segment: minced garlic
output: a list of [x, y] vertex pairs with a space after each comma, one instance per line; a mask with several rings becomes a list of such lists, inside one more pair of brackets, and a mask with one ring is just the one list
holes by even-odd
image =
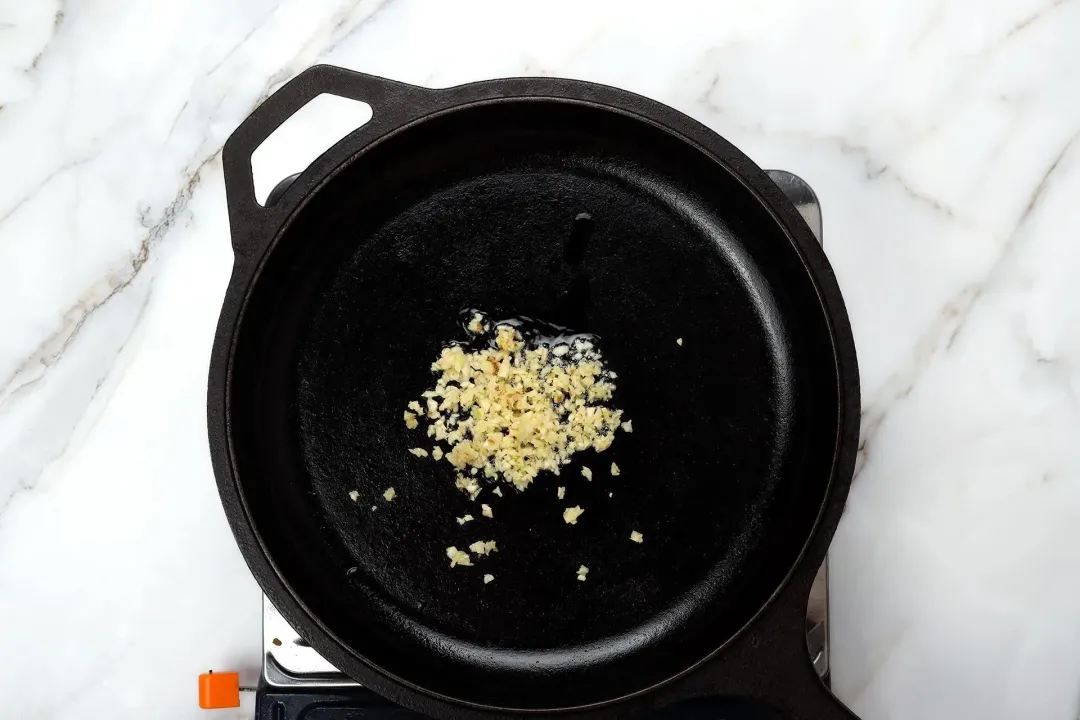
[[483, 581], [486, 585], [494, 580], [494, 576], [490, 574], [485, 574], [483, 577]]
[[620, 475], [621, 471], [617, 464], [613, 462], [610, 468], [610, 476], [616, 477]]
[[680, 338], [677, 338], [676, 343], [681, 347], [683, 344], [683, 340], [680, 336]]
[[563, 519], [567, 524], [576, 525], [577, 523], [577, 519], [584, 511], [579, 505], [565, 509], [563, 515]]
[[585, 565], [581, 565], [577, 572], [577, 579], [580, 581], [585, 581], [589, 570]]
[[591, 481], [593, 476], [591, 469], [584, 465], [581, 469], [581, 474], [586, 480]]
[[500, 497], [502, 497], [502, 493], [501, 488], [497, 487], [496, 487], [492, 490], [493, 494], [494, 494]]
[[403, 413], [404, 417], [404, 421], [407, 429], [415, 429], [418, 425], [416, 414], [407, 410]]
[[413, 448], [408, 451], [415, 456], [420, 457], [427, 457], [428, 453], [426, 449], [417, 447], [418, 448]]
[[492, 510], [490, 506], [486, 504], [482, 504], [481, 507], [482, 511], [482, 515], [489, 518], [493, 518], [493, 514]]
[[557, 488], [557, 495], [558, 499], [564, 499], [565, 495], [565, 487], [561, 486]]
[[[612, 399], [615, 387], [593, 342], [579, 338], [551, 349], [544, 345], [529, 346], [515, 326], [503, 325], [494, 328], [493, 346], [473, 352], [457, 344], [444, 349], [431, 368], [439, 375], [435, 387], [422, 393], [426, 408], [417, 401], [410, 402], [409, 409], [430, 422], [426, 433], [451, 448], [444, 456], [460, 473], [477, 474], [481, 469], [486, 478], [511, 482], [520, 490], [528, 486], [542, 470], [558, 473], [574, 453], [591, 448], [600, 452], [611, 446], [623, 412], [604, 405]], [[481, 314], [474, 315], [467, 328], [477, 335], [493, 331]], [[420, 448], [409, 451], [421, 457]]]
[[392, 501], [396, 495], [396, 491], [392, 486], [384, 492], [383, 496], [386, 501]]
[[633, 433], [632, 421], [628, 420], [621, 424], [622, 430], [627, 433]]
[[630, 539], [634, 542], [639, 543], [639, 544], [643, 542], [643, 535], [639, 532], [635, 530], [631, 532]]
[[471, 566], [472, 564], [470, 556], [466, 552], [459, 550], [456, 547], [452, 546], [447, 548], [446, 553], [451, 562], [451, 567], [454, 567], [458, 565], [467, 566]]
[[350, 498], [354, 502], [358, 500], [359, 494], [358, 490], [353, 490], [348, 493], [348, 494]]
[[479, 335], [486, 331], [485, 319], [483, 315], [479, 313], [476, 313], [468, 324], [467, 328], [471, 333]]
[[476, 541], [469, 546], [469, 550], [475, 554], [481, 556], [486, 555], [492, 552], [497, 552], [496, 541]]
[[430, 453], [432, 458], [436, 461], [441, 460], [444, 454], [443, 451], [439, 446], [435, 446]]
[[456, 486], [457, 487], [470, 495], [470, 500], [475, 500], [482, 490], [476, 480], [472, 478], [465, 478], [464, 476], [458, 475], [455, 482]]
[[456, 519], [459, 525], [463, 525], [470, 521], [474, 519], [471, 514], [467, 514], [462, 517], [457, 517]]

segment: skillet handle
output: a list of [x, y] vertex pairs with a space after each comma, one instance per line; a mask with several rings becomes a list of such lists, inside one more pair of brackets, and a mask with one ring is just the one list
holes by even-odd
[[239, 255], [254, 249], [251, 235], [269, 211], [256, 201], [251, 166], [251, 154], [290, 117], [315, 98], [324, 93], [367, 103], [372, 109], [372, 119], [347, 137], [352, 138], [359, 132], [373, 139], [426, 114], [427, 100], [434, 95], [434, 91], [329, 65], [317, 65], [309, 68], [288, 82], [256, 108], [229, 137], [223, 148], [222, 160], [229, 217], [235, 252]]
[[859, 720], [826, 687], [813, 665], [806, 646], [805, 621], [806, 606], [818, 562], [804, 562], [789, 584], [757, 620], [716, 657], [688, 676], [676, 693], [678, 700], [692, 699], [699, 702], [706, 698], [737, 698], [773, 710], [776, 720]]

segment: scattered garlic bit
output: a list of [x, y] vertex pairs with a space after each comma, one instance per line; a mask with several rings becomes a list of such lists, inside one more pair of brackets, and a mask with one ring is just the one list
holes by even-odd
[[676, 339], [676, 341], [679, 346], [682, 346], [683, 344], [683, 340], [681, 337]]
[[372, 511], [374, 511], [378, 508], [377, 507], [376, 505], [372, 505], [371, 508]]
[[417, 414], [423, 414], [423, 410], [421, 406], [418, 401], [412, 401], [408, 403], [408, 409]]
[[496, 541], [476, 541], [469, 546], [469, 550], [476, 554], [481, 556], [486, 555], [492, 552], [497, 552]]
[[436, 461], [440, 460], [443, 456], [443, 450], [437, 446], [432, 449], [431, 453], [431, 457]]
[[456, 518], [459, 525], [463, 525], [468, 522], [474, 519], [471, 514], [466, 514], [465, 516]]
[[611, 492], [609, 492], [609, 498], [613, 497], [613, 493]]
[[404, 413], [404, 421], [407, 429], [413, 429], [417, 428], [418, 424], [417, 418], [415, 413], [406, 410]]
[[573, 341], [573, 347], [564, 344], [552, 349], [542, 345], [529, 346], [517, 328], [507, 325], [490, 328], [482, 318], [472, 320], [470, 330], [481, 329], [483, 333], [494, 332], [493, 346], [473, 352], [457, 344], [444, 349], [431, 368], [439, 376], [434, 388], [423, 392], [427, 410], [418, 413], [430, 421], [427, 434], [452, 448], [444, 456], [461, 473], [483, 471], [485, 477], [511, 482], [520, 490], [528, 486], [541, 471], [557, 472], [574, 453], [591, 448], [601, 451], [611, 446], [623, 412], [604, 405], [612, 399], [615, 387], [605, 369], [599, 350], [582, 337]]
[[485, 318], [482, 313], [476, 313], [470, 321], [467, 326], [468, 331], [474, 334], [481, 334], [486, 331]]
[[565, 487], [558, 487], [557, 492], [558, 499], [564, 499], [565, 495]]
[[633, 433], [632, 421], [628, 420], [621, 424], [622, 430], [627, 433]]
[[451, 562], [451, 567], [454, 567], [458, 565], [467, 566], [471, 566], [472, 564], [470, 556], [466, 552], [458, 550], [456, 547], [452, 546], [447, 548], [446, 553]]
[[501, 488], [500, 488], [496, 486], [492, 491], [493, 493], [494, 494], [500, 497], [502, 497], [502, 493]]
[[494, 580], [494, 576], [490, 574], [485, 574], [483, 577], [484, 584], [488, 584]]
[[428, 453], [426, 449], [417, 447], [418, 448], [413, 448], [408, 451], [415, 456], [420, 457], [427, 457]]
[[567, 524], [576, 525], [577, 523], [577, 519], [584, 511], [579, 505], [565, 509], [563, 515], [563, 519]]
[[643, 535], [639, 532], [635, 530], [631, 532], [630, 539], [634, 542], [639, 543], [639, 544], [643, 542]]
[[386, 501], [392, 501], [396, 495], [396, 493], [393, 487], [389, 487], [384, 493], [383, 496]]
[[480, 487], [476, 480], [472, 478], [467, 478], [458, 474], [455, 483], [457, 488], [462, 490], [470, 495], [470, 500], [475, 500], [481, 491]]
[[592, 481], [593, 476], [591, 469], [584, 465], [581, 469], [581, 475], [587, 479], [585, 480]]
[[580, 581], [585, 581], [589, 570], [585, 565], [581, 565], [577, 572], [577, 579]]
[[357, 490], [353, 490], [348, 493], [350, 499], [355, 502], [358, 498], [359, 497], [359, 493]]
[[490, 506], [486, 504], [482, 504], [481, 507], [482, 511], [482, 515], [489, 518], [493, 518], [493, 514], [492, 510]]

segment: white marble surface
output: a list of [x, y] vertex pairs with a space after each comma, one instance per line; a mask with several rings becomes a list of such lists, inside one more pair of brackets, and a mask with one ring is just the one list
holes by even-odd
[[[251, 682], [259, 660], [259, 594], [234, 546], [217, 499], [205, 441], [204, 392], [209, 349], [231, 261], [219, 153], [224, 139], [262, 97], [308, 65], [321, 60], [432, 87], [520, 73], [562, 75], [619, 85], [667, 102], [718, 130], [764, 166], [791, 169], [812, 183], [824, 203], [827, 248], [847, 298], [858, 342], [864, 387], [864, 443], [850, 504], [833, 548], [833, 660], [835, 691], [866, 719], [1075, 720], [1080, 702], [1080, 261], [1080, 4], [1074, 0], [856, 0], [668, 3], [369, 0], [168, 0], [0, 0], [0, 647], [0, 698], [17, 717], [196, 718], [195, 675], [207, 668], [240, 668]], [[250, 708], [214, 717], [247, 717]]]

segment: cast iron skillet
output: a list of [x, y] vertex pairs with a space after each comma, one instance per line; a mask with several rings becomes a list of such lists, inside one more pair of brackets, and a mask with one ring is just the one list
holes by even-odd
[[[208, 390], [209, 437], [222, 501], [240, 548], [265, 592], [299, 633], [343, 672], [398, 703], [437, 717], [472, 718], [552, 712], [623, 717], [696, 696], [738, 696], [764, 700], [789, 719], [853, 718], [821, 685], [806, 654], [803, 623], [808, 590], [837, 523], [850, 482], [858, 431], [859, 386], [852, 334], [834, 275], [810, 231], [788, 200], [756, 165], [713, 132], [664, 105], [614, 88], [550, 78], [500, 80], [432, 91], [323, 65], [304, 72], [268, 99], [229, 137], [223, 157], [235, 266], [217, 331]], [[463, 337], [458, 312], [480, 307], [493, 317], [530, 316], [601, 336], [606, 361], [619, 375], [616, 403], [635, 424], [605, 454], [585, 453], [558, 478], [545, 476], [524, 494], [485, 495], [474, 504], [453, 488], [450, 464], [417, 459], [406, 450], [430, 442], [404, 427], [401, 411], [433, 381], [427, 368], [445, 342]], [[291, 114], [322, 92], [366, 101], [375, 117], [321, 156], [265, 208], [255, 201], [249, 161], [252, 151]], [[444, 548], [494, 538], [501, 553], [470, 568], [450, 568]], [[587, 509], [576, 527], [564, 524], [560, 511], [572, 503]], [[467, 511], [479, 519], [462, 529], [453, 519]], [[480, 518], [478, 504], [493, 504], [495, 519]], [[580, 464], [591, 465], [597, 479], [583, 482]], [[574, 577], [581, 563], [591, 568], [587, 583]], [[612, 460], [623, 468], [619, 478], [606, 476]], [[568, 486], [567, 503], [557, 500], [555, 486]], [[398, 493], [392, 504], [380, 497], [389, 485]], [[641, 546], [628, 540], [634, 528], [646, 536]]]

